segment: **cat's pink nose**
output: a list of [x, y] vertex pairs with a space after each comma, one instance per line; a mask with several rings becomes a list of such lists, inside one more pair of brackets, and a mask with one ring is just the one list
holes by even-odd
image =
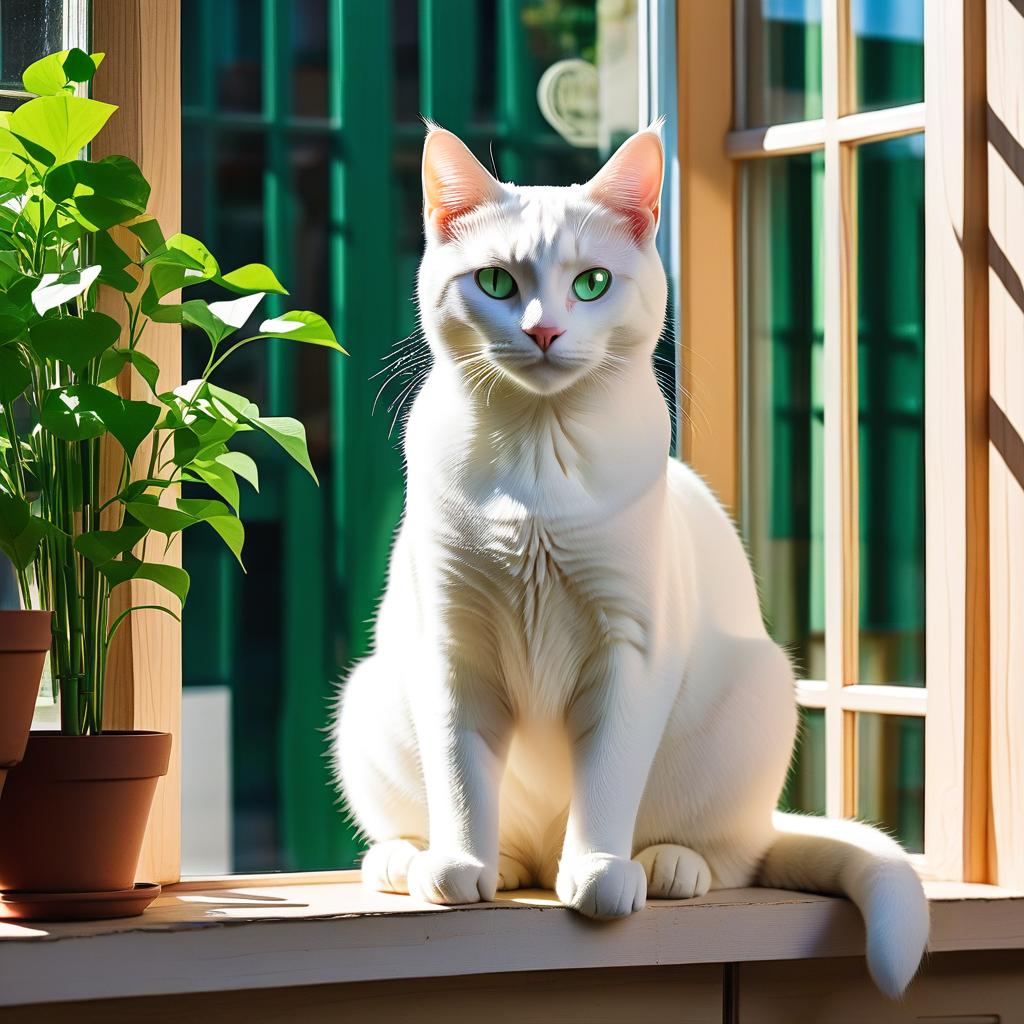
[[538, 325], [528, 329], [524, 329], [524, 333], [528, 335], [540, 349], [542, 352], [546, 352], [557, 338], [561, 336], [564, 332], [556, 328]]

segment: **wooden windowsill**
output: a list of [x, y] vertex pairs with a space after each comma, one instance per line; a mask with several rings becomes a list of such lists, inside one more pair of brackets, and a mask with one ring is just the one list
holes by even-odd
[[[403, 897], [363, 891], [355, 871], [306, 875], [226, 879], [182, 883], [169, 889], [143, 917], [109, 922], [20, 925], [0, 922], [0, 1006], [47, 1002], [506, 972], [779, 960], [860, 955], [863, 951], [863, 931], [857, 911], [845, 900], [769, 889], [725, 890], [686, 902], [656, 901], [631, 919], [598, 925], [560, 908], [551, 892], [523, 891], [489, 904], [445, 909]], [[932, 952], [1024, 948], [1024, 894], [987, 886], [927, 882], [932, 908]]]

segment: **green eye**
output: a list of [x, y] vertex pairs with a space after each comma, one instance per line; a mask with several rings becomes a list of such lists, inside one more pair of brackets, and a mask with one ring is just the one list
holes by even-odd
[[477, 284], [485, 294], [495, 299], [504, 300], [516, 293], [517, 289], [516, 283], [509, 272], [499, 267], [487, 267], [477, 271], [475, 277]]
[[573, 291], [577, 298], [583, 301], [593, 301], [606, 293], [611, 283], [612, 278], [610, 272], [603, 268], [591, 268], [578, 275], [573, 282]]

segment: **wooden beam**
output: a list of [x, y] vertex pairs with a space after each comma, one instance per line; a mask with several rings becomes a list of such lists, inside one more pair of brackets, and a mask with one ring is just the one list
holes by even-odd
[[821, 119], [731, 131], [726, 138], [726, 151], [733, 159], [753, 159], [763, 157], [789, 155], [823, 149], [828, 138], [835, 138], [838, 142], [857, 143], [878, 141], [923, 131], [925, 124], [925, 103], [919, 103], [892, 108], [860, 112], [841, 116], [832, 122]]
[[1024, 8], [1019, 0], [988, 0], [987, 126], [989, 339], [990, 343], [989, 403], [991, 608], [991, 779], [993, 811], [990, 856], [991, 877], [1024, 888], [1024, 581], [1024, 284], [1024, 62]]
[[[93, 147], [93, 158], [120, 153], [134, 159], [153, 188], [148, 211], [158, 219], [166, 235], [179, 231], [181, 194], [179, 0], [92, 0], [92, 48], [108, 55], [94, 82], [93, 96], [120, 107]], [[181, 636], [179, 624], [162, 612], [134, 612], [118, 633], [111, 651], [106, 694], [105, 728], [168, 731], [175, 736], [169, 773], [158, 787], [138, 875], [139, 880], [169, 882], [179, 878], [180, 804]], [[169, 390], [181, 382], [180, 327], [150, 323], [139, 347], [160, 365], [160, 390]], [[112, 615], [129, 606], [166, 603], [167, 594], [146, 581], [132, 581], [115, 589]], [[146, 387], [128, 367], [117, 382], [123, 396], [141, 400], [151, 398]], [[162, 544], [150, 544], [145, 558], [180, 565], [180, 546], [177, 542], [163, 555]], [[125, 307], [118, 293], [101, 295], [100, 308], [124, 323]], [[106, 494], [116, 487], [115, 458], [106, 465]], [[137, 242], [125, 231], [117, 239], [126, 251]], [[147, 450], [139, 452], [139, 459], [150, 457]]]
[[[823, 6], [822, 41], [822, 75], [823, 111], [826, 128], [824, 176], [824, 425], [826, 681], [832, 690], [857, 683], [858, 671], [859, 587], [857, 388], [856, 194], [854, 152], [840, 142], [835, 126], [851, 102], [848, 90], [850, 52], [849, 23], [842, 0], [826, 0]], [[848, 816], [855, 813], [855, 715], [833, 700], [826, 709], [826, 804], [830, 816]]]
[[987, 555], [985, 400], [987, 390], [984, 237], [985, 212], [984, 127], [984, 7], [968, 0], [925, 6], [926, 331], [925, 358], [926, 617], [926, 678], [930, 697], [926, 728], [926, 778], [925, 851], [930, 873], [943, 878], [986, 881], [985, 851], [987, 824]]
[[722, 143], [732, 124], [732, 3], [680, 0], [677, 8], [679, 89], [678, 143], [680, 183], [681, 336], [679, 342], [681, 364], [681, 448], [683, 457], [703, 476], [729, 511], [738, 515], [739, 407], [735, 245], [735, 171]]

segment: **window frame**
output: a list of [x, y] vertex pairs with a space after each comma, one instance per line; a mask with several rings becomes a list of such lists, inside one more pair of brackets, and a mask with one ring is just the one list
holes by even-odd
[[[857, 113], [855, 106], [850, 0], [822, 0], [822, 118], [803, 122], [735, 129], [733, 103], [734, 73], [740, 73], [739, 5], [682, 0], [679, 7], [680, 122], [683, 294], [681, 354], [687, 409], [682, 455], [710, 482], [734, 516], [741, 509], [744, 385], [741, 321], [742, 237], [738, 164], [744, 161], [824, 150], [824, 299], [826, 680], [798, 682], [798, 704], [824, 711], [826, 722], [826, 813], [848, 817], [856, 811], [856, 713], [923, 716], [925, 720], [925, 852], [913, 860], [926, 878], [996, 882], [989, 849], [988, 483], [985, 147], [983, 109], [985, 90], [985, 4], [925, 4], [925, 102]], [[925, 492], [926, 516], [926, 688], [858, 684], [858, 534], [856, 145], [924, 132], [926, 196]]]
[[[180, 0], [91, 0], [91, 49], [114, 55], [94, 82], [93, 97], [118, 105], [119, 111], [91, 148], [95, 160], [115, 153], [129, 156], [137, 163], [152, 187], [149, 209], [167, 236], [180, 230], [181, 185], [180, 112]], [[169, 884], [180, 878], [181, 712], [181, 626], [172, 616], [131, 612], [111, 645], [104, 712], [106, 727], [111, 730], [152, 730], [170, 732], [174, 737], [168, 774], [158, 782], [136, 879]], [[160, 365], [159, 388], [169, 391], [181, 383], [181, 325], [152, 323], [139, 347]], [[132, 580], [113, 591], [112, 616], [130, 607], [162, 603], [161, 592], [150, 582]], [[101, 455], [101, 489], [106, 496], [116, 492], [121, 456], [111, 451]], [[147, 400], [149, 389], [127, 367], [116, 380], [121, 397]], [[101, 289], [99, 308], [125, 325], [126, 310], [120, 295]], [[162, 553], [154, 552], [149, 559], [181, 566], [180, 536]], [[129, 253], [138, 253], [138, 240], [125, 229], [114, 229], [117, 242]], [[144, 443], [135, 458], [144, 471], [150, 452]]]
[[[679, 269], [678, 324], [681, 452], [735, 513], [741, 500], [741, 361], [739, 343], [737, 161], [824, 148], [826, 152], [827, 259], [826, 279], [827, 445], [831, 469], [827, 519], [833, 549], [848, 554], [831, 562], [827, 685], [802, 684], [797, 694], [807, 706], [823, 706], [829, 719], [829, 812], [851, 808], [853, 772], [850, 725], [854, 711], [922, 714], [926, 711], [926, 840], [921, 872], [945, 879], [1021, 884], [1022, 867], [1009, 855], [1013, 837], [1024, 830], [1024, 810], [1013, 803], [1010, 784], [1022, 751], [1002, 751], [995, 762], [989, 716], [1007, 708], [1012, 696], [1006, 681], [992, 686], [989, 673], [990, 626], [1005, 637], [1011, 628], [1012, 594], [1001, 592], [995, 619], [989, 616], [988, 227], [985, 138], [986, 53], [1009, 45], [999, 23], [1010, 0], [989, 0], [987, 48], [985, 6], [971, 1], [925, 5], [925, 102], [890, 110], [851, 113], [837, 86], [843, 77], [823, 69], [823, 82], [834, 79], [821, 120], [762, 129], [733, 130], [733, 5], [680, 0], [675, 8], [677, 86], [676, 159], [670, 165], [669, 186], [678, 200], [677, 215], [667, 220]], [[918, 696], [898, 687], [851, 687], [850, 635], [856, 630], [856, 530], [856, 445], [851, 369], [855, 291], [841, 286], [856, 267], [849, 248], [838, 243], [854, 229], [853, 209], [840, 200], [848, 193], [852, 145], [923, 130], [926, 150], [926, 328], [927, 690]], [[97, 82], [96, 95], [123, 107], [103, 144], [136, 158], [154, 187], [153, 209], [169, 232], [180, 223], [180, 13], [178, 0], [92, 0], [93, 47], [119, 55]], [[114, 647], [108, 709], [112, 728], [157, 728], [180, 734], [180, 627], [167, 616], [133, 616]], [[180, 744], [176, 743], [170, 772], [158, 791], [138, 877], [174, 883], [179, 877], [180, 807]], [[823, 0], [823, 50], [838, 69], [850, 32], [844, 0]], [[180, 382], [180, 329], [163, 324], [147, 341], [162, 368], [161, 387]], [[1002, 72], [989, 70], [988, 98], [1020, 88], [1004, 58]], [[668, 8], [652, 0], [644, 10], [663, 13]], [[123, 599], [140, 603], [134, 582]], [[166, 557], [181, 559], [174, 545]]]

